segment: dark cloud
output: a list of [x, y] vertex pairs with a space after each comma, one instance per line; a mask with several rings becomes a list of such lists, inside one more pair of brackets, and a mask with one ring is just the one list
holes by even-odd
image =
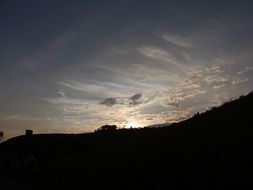
[[138, 93], [129, 98], [130, 102], [129, 101], [129, 105], [134, 105], [132, 106], [138, 105], [142, 103], [142, 94], [140, 93]]
[[114, 98], [112, 97], [106, 98], [101, 102], [100, 103], [100, 104], [105, 105], [111, 107], [117, 104], [118, 105], [134, 106], [144, 103], [148, 102], [148, 100], [144, 101], [143, 102], [142, 95], [141, 93], [138, 93], [130, 97], [120, 97]]
[[111, 107], [116, 104], [117, 104], [117, 99], [115, 98], [107, 98], [100, 103], [101, 104]]
[[179, 102], [171, 100], [170, 102], [167, 102], [167, 105], [175, 107], [179, 107]]

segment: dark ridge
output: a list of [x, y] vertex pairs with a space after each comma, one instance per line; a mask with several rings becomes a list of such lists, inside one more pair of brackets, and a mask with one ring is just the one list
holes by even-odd
[[25, 189], [96, 189], [100, 188], [107, 189], [180, 189], [184, 188], [197, 189], [220, 189], [253, 187], [253, 105], [253, 92], [236, 100], [229, 102], [200, 114], [196, 115], [189, 119], [166, 127], [123, 130], [101, 131], [89, 134], [69, 135], [58, 135], [60, 134], [23, 136], [15, 138], [0, 144], [1, 175], [3, 179], [11, 180]]

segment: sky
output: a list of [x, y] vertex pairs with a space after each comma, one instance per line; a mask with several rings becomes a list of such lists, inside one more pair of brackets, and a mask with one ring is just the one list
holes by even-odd
[[244, 0], [237, 1], [229, 0], [204, 0], [200, 1], [182, 0], [158, 0], [154, 1], [146, 0], [77, 0], [73, 1], [65, 0], [25, 0], [21, 1], [9, 0], [1, 0], [0, 6], [0, 131], [4, 131], [6, 138], [23, 134], [26, 129], [32, 129], [36, 133], [77, 133], [90, 132], [106, 124], [115, 124], [121, 127], [141, 127], [151, 125], [177, 122], [190, 117], [196, 113], [201, 112], [252, 91], [253, 83], [253, 23], [253, 2]]

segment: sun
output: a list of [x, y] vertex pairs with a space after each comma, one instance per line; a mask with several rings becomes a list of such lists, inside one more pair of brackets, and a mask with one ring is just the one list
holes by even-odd
[[139, 128], [140, 126], [141, 125], [137, 122], [135, 121], [131, 121], [127, 123], [125, 127], [126, 128]]

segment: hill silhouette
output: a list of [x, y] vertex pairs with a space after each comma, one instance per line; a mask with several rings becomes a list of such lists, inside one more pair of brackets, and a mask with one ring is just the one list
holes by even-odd
[[196, 189], [216, 189], [253, 187], [253, 119], [252, 115], [253, 105], [253, 92], [246, 96], [242, 96], [236, 100], [226, 103], [221, 106], [196, 115], [189, 119], [166, 127], [120, 130], [98, 131], [94, 133], [74, 135], [62, 135], [58, 134], [23, 136], [17, 137], [0, 144], [0, 158], [1, 176], [5, 186], [12, 184], [13, 188], [26, 189], [96, 189], [100, 188], [107, 189], [180, 189], [185, 188]]

